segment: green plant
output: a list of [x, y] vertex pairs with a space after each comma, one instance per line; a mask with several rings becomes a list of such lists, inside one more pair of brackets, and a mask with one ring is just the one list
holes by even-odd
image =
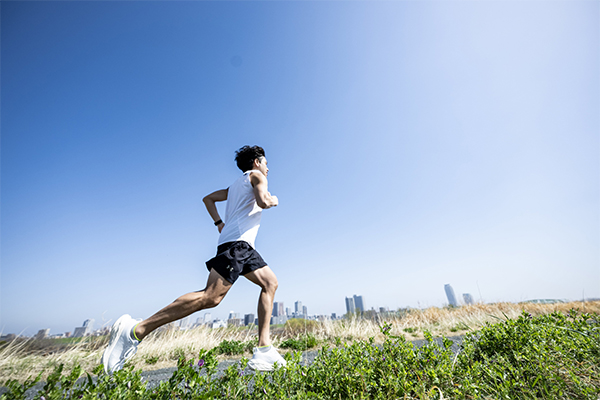
[[243, 342], [234, 340], [229, 341], [224, 339], [215, 349], [216, 354], [235, 355], [240, 355], [244, 353], [247, 349], [247, 345]]
[[[180, 357], [172, 377], [153, 388], [147, 388], [139, 372], [129, 364], [112, 375], [106, 375], [101, 365], [94, 370], [95, 380], [90, 374], [76, 384], [83, 371], [78, 367], [63, 375], [63, 365], [57, 366], [48, 378], [43, 390], [36, 395], [37, 399], [171, 399], [327, 399], [483, 399], [576, 399], [597, 400], [600, 395], [600, 319], [597, 314], [583, 314], [572, 310], [567, 314], [555, 313], [538, 317], [524, 313], [517, 318], [487, 325], [479, 332], [468, 334], [463, 340], [460, 352], [456, 355], [451, 350], [452, 342], [444, 337], [439, 344], [428, 331], [424, 330], [425, 344], [417, 348], [402, 337], [391, 335], [391, 325], [385, 324], [380, 328], [385, 340], [378, 346], [373, 339], [356, 341], [331, 348], [324, 346], [311, 366], [301, 365], [299, 351], [285, 354], [287, 365], [268, 373], [246, 374], [247, 358], [231, 366], [221, 375], [217, 377], [217, 349], [199, 351], [197, 360]], [[25, 391], [39, 381], [39, 376], [21, 384], [11, 379], [6, 384], [8, 391], [1, 399], [25, 400]]]
[[451, 332], [455, 332], [463, 330], [469, 330], [470, 328], [469, 326], [462, 322], [460, 323], [459, 323], [450, 328], [450, 329]]
[[280, 343], [279, 347], [284, 349], [301, 350], [305, 350], [313, 348], [317, 346], [319, 342], [311, 333], [306, 335], [302, 335], [296, 338], [288, 339]]
[[177, 360], [185, 356], [185, 351], [183, 348], [177, 347], [179, 348], [175, 348], [171, 353], [170, 358], [172, 360]]
[[159, 361], [160, 357], [161, 356], [155, 355], [151, 356], [146, 356], [144, 359], [145, 363], [150, 365], [154, 365], [155, 364]]

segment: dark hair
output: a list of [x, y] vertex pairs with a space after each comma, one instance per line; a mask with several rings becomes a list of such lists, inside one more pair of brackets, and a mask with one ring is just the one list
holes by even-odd
[[263, 148], [259, 146], [250, 146], [246, 145], [236, 151], [236, 155], [235, 160], [239, 169], [245, 172], [253, 168], [253, 163], [255, 159], [259, 159], [265, 157], [265, 153]]

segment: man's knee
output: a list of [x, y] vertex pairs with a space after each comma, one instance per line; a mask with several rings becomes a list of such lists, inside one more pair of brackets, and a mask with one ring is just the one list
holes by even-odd
[[225, 297], [224, 293], [223, 295], [217, 294], [207, 294], [207, 296], [204, 301], [203, 308], [213, 308], [220, 304], [220, 303], [223, 299]]
[[276, 277], [273, 277], [273, 278], [266, 281], [264, 287], [265, 291], [266, 291], [274, 294], [278, 287], [278, 281]]
[[223, 299], [224, 296], [220, 296], [216, 297], [211, 297], [207, 298], [205, 304], [203, 305], [207, 308], [213, 308], [219, 305]]

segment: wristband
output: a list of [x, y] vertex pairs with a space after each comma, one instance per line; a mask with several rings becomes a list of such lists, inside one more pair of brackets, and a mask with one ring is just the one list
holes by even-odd
[[224, 222], [220, 219], [218, 221], [214, 222], [214, 225], [217, 226], [221, 224], [222, 223]]

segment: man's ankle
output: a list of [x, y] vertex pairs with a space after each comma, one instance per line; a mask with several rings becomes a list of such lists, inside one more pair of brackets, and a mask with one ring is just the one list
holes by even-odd
[[272, 345], [267, 345], [265, 346], [258, 346], [258, 350], [261, 352], [268, 352], [272, 347]]
[[132, 328], [131, 333], [130, 335], [132, 339], [136, 340], [140, 343], [144, 336], [139, 334], [139, 333], [140, 332], [136, 333], [136, 329], [139, 325], [141, 323], [138, 323]]

